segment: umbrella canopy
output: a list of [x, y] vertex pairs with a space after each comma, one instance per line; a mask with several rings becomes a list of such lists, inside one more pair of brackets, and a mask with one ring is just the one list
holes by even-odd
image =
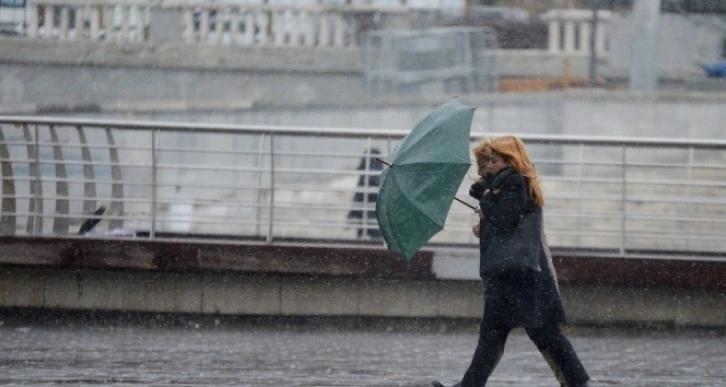
[[421, 120], [405, 138], [397, 144], [389, 158], [388, 167], [382, 172], [379, 192], [376, 203], [376, 214], [380, 229], [389, 250], [400, 252], [406, 260], [410, 260], [420, 248], [442, 229], [454, 198], [463, 178], [470, 166], [469, 147], [469, 135], [474, 109], [452, 99], [437, 107]]

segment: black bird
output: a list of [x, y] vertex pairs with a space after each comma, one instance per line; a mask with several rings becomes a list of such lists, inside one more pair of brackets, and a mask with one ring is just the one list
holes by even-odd
[[82, 235], [92, 230], [101, 220], [101, 215], [105, 212], [106, 208], [104, 206], [100, 206], [93, 214], [93, 216], [84, 221], [80, 228], [78, 232], [79, 235]]

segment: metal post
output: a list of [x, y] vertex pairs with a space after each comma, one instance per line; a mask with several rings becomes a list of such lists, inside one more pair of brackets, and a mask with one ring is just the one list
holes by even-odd
[[274, 137], [272, 133], [270, 133], [270, 189], [269, 215], [268, 230], [266, 241], [267, 245], [272, 243], [274, 211], [274, 196], [275, 192], [274, 167], [275, 158], [274, 160]]
[[[688, 162], [688, 179], [687, 196], [691, 207], [693, 207], [693, 167], [695, 156], [694, 151], [695, 153], [693, 146], [689, 147]], [[690, 248], [691, 240], [691, 234], [688, 232], [686, 242], [686, 248]]]
[[260, 138], [258, 164], [257, 186], [256, 188], [257, 192], [256, 211], [256, 234], [257, 236], [261, 235], [261, 210], [262, 186], [262, 168], [264, 156], [263, 154], [264, 148], [265, 138], [265, 134], [263, 133]]
[[364, 170], [363, 199], [362, 217], [361, 218], [363, 223], [362, 226], [363, 233], [362, 234], [363, 240], [368, 240], [368, 211], [367, 209], [369, 204], [368, 199], [369, 180], [371, 151], [371, 139], [369, 136], [366, 143], [366, 149], [364, 153], [365, 159], [364, 163], [365, 165]]
[[151, 142], [152, 182], [151, 189], [152, 193], [151, 202], [151, 224], [149, 237], [153, 240], [155, 238], [156, 224], [156, 220], [157, 214], [156, 214], [158, 174], [157, 171], [157, 146], [156, 142], [158, 138], [158, 134], [159, 130], [158, 129], [151, 132]]
[[41, 188], [39, 154], [39, 131], [37, 123], [34, 129], [34, 155], [35, 171], [34, 182], [35, 186], [34, 193], [34, 225], [32, 235], [35, 236], [38, 232], [42, 234], [42, 224], [40, 223], [40, 216], [39, 209], [41, 208], [41, 204], [40, 200], [42, 200], [40, 196]]
[[[580, 144], [579, 166], [579, 170], [577, 186], [578, 200], [578, 214], [576, 226], [577, 226], [577, 230], [581, 230], [582, 214], [582, 207], [583, 199], [582, 194], [583, 186], [582, 181], [584, 174], [584, 163], [585, 143]], [[578, 231], [577, 236], [577, 246], [581, 246], [581, 235]]]
[[627, 149], [625, 145], [622, 146], [621, 185], [621, 231], [620, 252], [621, 256], [625, 256], [626, 234], [626, 229], [627, 225], [626, 218], [626, 207], [627, 201], [626, 188], [626, 162], [627, 160], [626, 155]]

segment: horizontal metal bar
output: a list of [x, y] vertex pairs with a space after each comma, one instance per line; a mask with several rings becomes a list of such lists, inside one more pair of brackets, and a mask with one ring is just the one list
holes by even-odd
[[[315, 128], [288, 126], [279, 126], [185, 123], [173, 122], [142, 121], [55, 117], [0, 116], [0, 123], [12, 124], [69, 125], [77, 125], [103, 128], [108, 127], [119, 129], [149, 131], [147, 130], [186, 132], [265, 134], [300, 136], [312, 135], [319, 137], [335, 136], [335, 135], [354, 138], [359, 137], [378, 137], [388, 139], [394, 139], [401, 138], [407, 134], [409, 130], [377, 129], [323, 128]], [[549, 135], [521, 133], [517, 135], [526, 142], [533, 144], [572, 144], [607, 145], [637, 147], [696, 147], [708, 149], [726, 149], [726, 140], [700, 139], [669, 139], [645, 137]], [[506, 135], [509, 133], [488, 133], [487, 137], [496, 137]], [[471, 140], [479, 140], [480, 134], [471, 134]]]

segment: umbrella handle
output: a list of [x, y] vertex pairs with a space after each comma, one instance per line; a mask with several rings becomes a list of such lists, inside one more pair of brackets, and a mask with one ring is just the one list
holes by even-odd
[[455, 200], [463, 204], [476, 212], [477, 208], [456, 197], [454, 197]]

